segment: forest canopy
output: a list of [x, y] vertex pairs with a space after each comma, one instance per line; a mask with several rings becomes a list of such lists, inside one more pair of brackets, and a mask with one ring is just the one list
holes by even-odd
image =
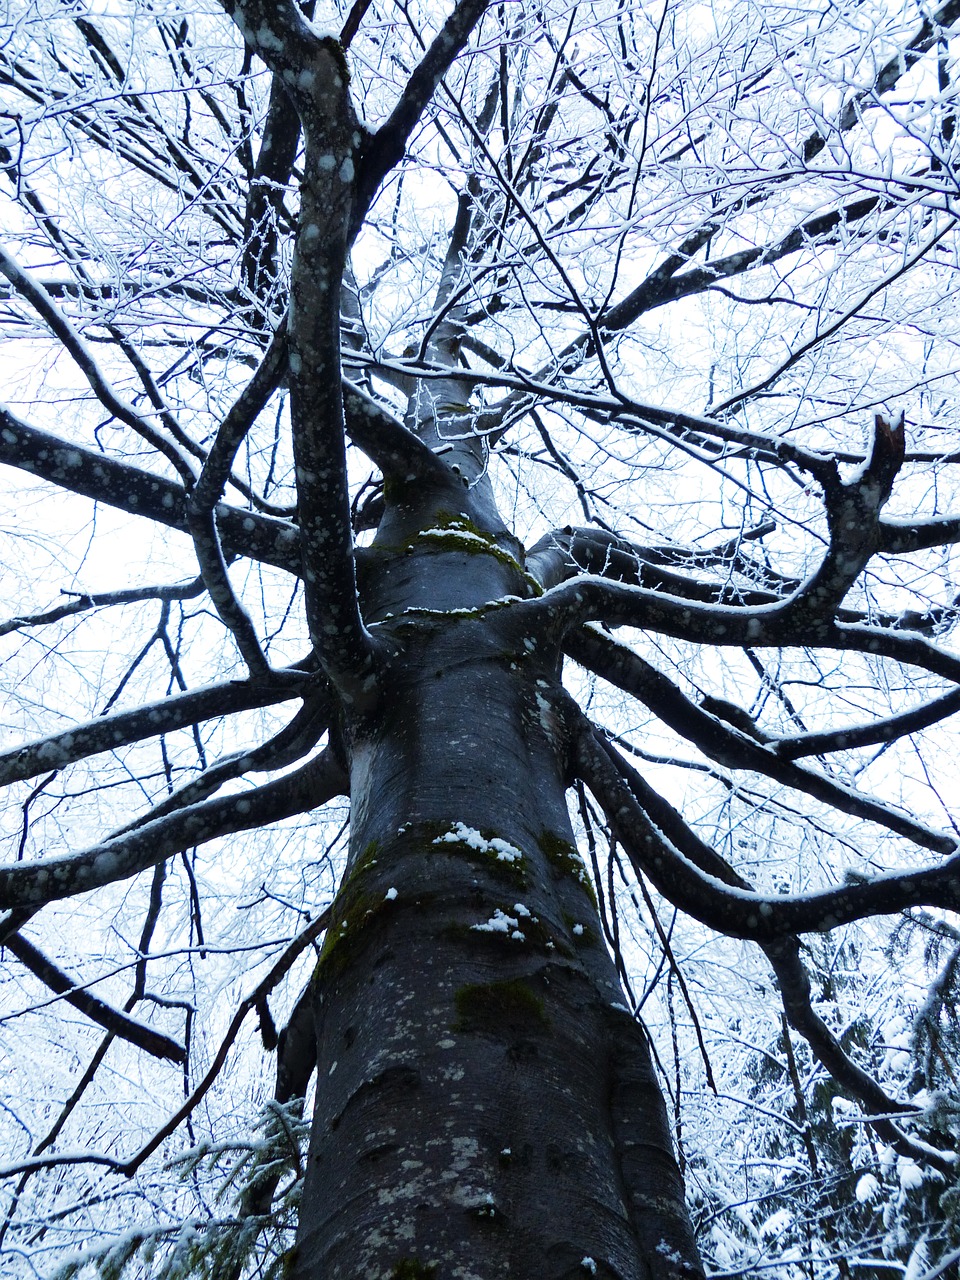
[[[960, 154], [955, 133], [959, 4], [821, 3], [793, 8], [755, 0], [297, 4], [290, 0], [9, 0], [0, 27], [0, 683], [0, 836], [0, 1272], [18, 1277], [340, 1276], [305, 1258], [320, 1195], [303, 1170], [322, 1156], [319, 1120], [349, 1070], [324, 1040], [319, 1005], [334, 1026], [374, 944], [465, 966], [445, 1017], [466, 1072], [509, 1030], [509, 1061], [561, 1061], [558, 1012], [540, 984], [560, 965], [596, 992], [614, 975], [620, 990], [570, 1028], [631, 1081], [608, 1107], [647, 1276], [923, 1277], [959, 1275], [960, 870], [956, 748], [960, 418]], [[687, 1224], [645, 1226], [626, 1153], [640, 1145], [631, 1055], [649, 1055], [686, 1192]], [[465, 1232], [523, 1232], [512, 1149], [501, 1144]], [[572, 1242], [552, 1274], [640, 1275]], [[369, 1007], [355, 1081], [401, 1035]]]

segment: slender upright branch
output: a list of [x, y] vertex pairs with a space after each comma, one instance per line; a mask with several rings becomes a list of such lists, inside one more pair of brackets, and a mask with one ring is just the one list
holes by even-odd
[[425, 111], [442, 79], [466, 44], [472, 32], [490, 5], [490, 0], [459, 0], [445, 23], [411, 76], [390, 116], [365, 146], [350, 237], [352, 241], [385, 177], [402, 159], [411, 133]]
[[291, 413], [304, 590], [310, 636], [329, 676], [343, 697], [352, 702], [372, 697], [376, 684], [373, 640], [363, 623], [358, 604], [346, 464], [340, 360], [340, 305], [361, 140], [360, 126], [350, 98], [348, 69], [338, 41], [318, 35], [290, 0], [268, 6], [258, 0], [222, 1], [246, 39], [284, 84], [295, 105], [303, 127], [305, 148], [299, 229], [294, 250], [287, 331]]

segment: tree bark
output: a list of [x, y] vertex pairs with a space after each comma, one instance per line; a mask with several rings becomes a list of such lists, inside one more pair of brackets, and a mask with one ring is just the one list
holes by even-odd
[[412, 504], [392, 500], [360, 579], [364, 617], [392, 653], [381, 673], [379, 702], [346, 722], [353, 814], [351, 853], [314, 981], [319, 1076], [313, 1134], [291, 1274], [299, 1280], [413, 1277], [538, 1280], [591, 1275], [646, 1280], [702, 1276], [664, 1109], [643, 1031], [629, 1014], [602, 932], [589, 879], [576, 850], [566, 808], [567, 740], [559, 705], [559, 658], [517, 627], [498, 600], [532, 593], [511, 540], [489, 521], [489, 502], [450, 490]]

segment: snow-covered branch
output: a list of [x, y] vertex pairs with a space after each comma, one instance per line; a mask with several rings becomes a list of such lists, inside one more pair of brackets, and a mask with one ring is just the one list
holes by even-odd
[[[177, 483], [27, 424], [4, 405], [0, 405], [0, 461], [59, 487], [173, 529], [186, 532], [185, 489]], [[295, 573], [299, 567], [297, 528], [289, 522], [219, 504], [215, 515], [226, 555], [244, 555]]]
[[20, 932], [5, 938], [4, 946], [45, 985], [86, 1016], [112, 1034], [140, 1048], [155, 1057], [181, 1064], [187, 1060], [184, 1046], [150, 1025], [132, 1018], [126, 1013], [113, 1007], [74, 981]]
[[423, 115], [441, 81], [465, 46], [471, 34], [490, 5], [490, 0], [457, 0], [452, 12], [412, 73], [389, 117], [365, 145], [351, 236], [351, 241], [385, 177], [402, 159], [411, 134]]
[[154, 737], [222, 716], [273, 705], [305, 696], [302, 681], [251, 680], [226, 683], [171, 696], [127, 711], [116, 712], [12, 749], [0, 754], [0, 786], [27, 779], [49, 770], [60, 768], [95, 754]]
[[328, 750], [290, 775], [242, 793], [203, 802], [155, 820], [75, 854], [0, 867], [0, 910], [39, 906], [129, 878], [186, 849], [229, 834], [278, 821], [312, 809], [343, 793], [345, 783], [340, 766]]
[[581, 735], [577, 745], [577, 770], [599, 802], [615, 834], [638, 871], [644, 873], [667, 900], [706, 925], [725, 934], [765, 944], [792, 934], [830, 930], [842, 924], [874, 915], [896, 914], [911, 906], [926, 905], [960, 911], [960, 852], [955, 851], [939, 866], [890, 874], [804, 894], [763, 895], [734, 886], [696, 866], [651, 822], [600, 742]]

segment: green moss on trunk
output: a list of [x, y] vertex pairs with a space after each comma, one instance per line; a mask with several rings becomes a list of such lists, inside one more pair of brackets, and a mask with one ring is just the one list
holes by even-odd
[[458, 1015], [457, 1030], [481, 1031], [491, 1035], [510, 1036], [521, 1030], [528, 1030], [532, 1027], [545, 1028], [549, 1026], [543, 999], [534, 992], [526, 981], [519, 977], [497, 982], [465, 985], [456, 992], [455, 1001]]

